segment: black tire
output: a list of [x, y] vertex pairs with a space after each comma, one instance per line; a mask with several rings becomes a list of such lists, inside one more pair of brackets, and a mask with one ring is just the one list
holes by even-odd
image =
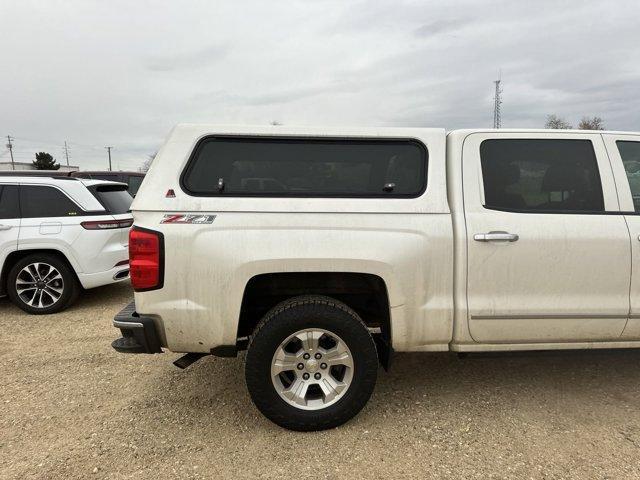
[[[246, 359], [245, 374], [248, 390], [255, 405], [265, 416], [275, 423], [285, 428], [298, 431], [314, 431], [334, 428], [346, 422], [356, 415], [364, 407], [371, 395], [376, 383], [378, 360], [374, 341], [365, 324], [355, 312], [344, 304], [332, 298], [321, 296], [299, 296], [281, 303], [267, 313], [256, 328], [249, 344]], [[315, 410], [304, 410], [287, 403], [277, 391], [271, 377], [271, 365], [275, 352], [288, 337], [299, 331], [308, 328], [316, 328], [328, 331], [342, 339], [352, 354], [354, 367], [350, 385], [339, 400], [323, 408]]]
[[[80, 291], [80, 287], [75, 274], [64, 259], [54, 254], [42, 253], [36, 253], [25, 257], [17, 262], [11, 269], [7, 277], [7, 283], [6, 287], [7, 293], [12, 302], [27, 313], [38, 315], [56, 313], [70, 306], [77, 298]], [[62, 279], [62, 292], [60, 296], [53, 304], [42, 307], [29, 305], [18, 293], [16, 282], [18, 276], [25, 267], [35, 263], [46, 264], [52, 266], [59, 272]]]

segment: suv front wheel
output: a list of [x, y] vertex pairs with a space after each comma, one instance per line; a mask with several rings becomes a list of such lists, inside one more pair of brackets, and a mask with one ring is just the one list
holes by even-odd
[[67, 307], [76, 299], [79, 292], [79, 287], [74, 274], [66, 263], [55, 255], [42, 253], [30, 255], [18, 261], [9, 272], [7, 279], [7, 292], [13, 303], [26, 312], [33, 314], [48, 314], [57, 312]]
[[341, 425], [357, 414], [367, 402], [375, 386], [378, 361], [374, 342], [366, 326], [357, 314], [346, 305], [332, 298], [320, 296], [304, 296], [293, 298], [278, 305], [263, 318], [252, 337], [247, 354], [245, 372], [248, 390], [255, 405], [268, 418], [277, 424], [288, 429], [304, 431], [329, 429]]

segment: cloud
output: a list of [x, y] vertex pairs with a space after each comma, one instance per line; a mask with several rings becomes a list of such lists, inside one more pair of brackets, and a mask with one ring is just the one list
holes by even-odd
[[223, 60], [230, 50], [229, 46], [223, 45], [212, 45], [207, 47], [184, 53], [156, 57], [150, 59], [147, 65], [148, 69], [155, 72], [167, 72], [180, 70], [199, 69], [208, 67]]
[[438, 21], [432, 21], [424, 24], [413, 31], [415, 35], [422, 38], [429, 37], [445, 33], [450, 33], [457, 30], [469, 22], [465, 19], [450, 19], [452, 20], [443, 19]]
[[[103, 167], [106, 160], [105, 144], [114, 146], [112, 153], [121, 168], [135, 168], [155, 151], [173, 125], [180, 122], [261, 123], [277, 120], [286, 124], [323, 125], [402, 125], [454, 128], [491, 126], [493, 83], [501, 70], [504, 90], [503, 125], [514, 127], [540, 127], [551, 112], [576, 124], [583, 115], [600, 115], [611, 129], [640, 130], [640, 31], [637, 27], [640, 5], [636, 0], [619, 0], [614, 4], [593, 0], [520, 2], [505, 0], [400, 1], [358, 0], [349, 3], [341, 0], [263, 2], [259, 0], [181, 3], [158, 0], [151, 9], [142, 2], [69, 0], [63, 8], [45, 3], [3, 2], [0, 6], [0, 18], [11, 18], [0, 31], [5, 69], [0, 77], [0, 135], [15, 135], [15, 154], [30, 159], [36, 150], [46, 150], [61, 159], [64, 140], [71, 144], [72, 161], [86, 168]], [[39, 25], [38, 35], [33, 35], [33, 24]]]

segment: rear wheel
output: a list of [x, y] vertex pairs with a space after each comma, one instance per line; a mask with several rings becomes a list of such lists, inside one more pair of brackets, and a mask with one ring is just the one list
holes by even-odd
[[342, 303], [328, 297], [316, 296], [295, 297], [280, 304], [267, 314], [258, 326], [249, 346], [246, 363], [246, 381], [253, 402], [264, 415], [279, 425], [294, 430], [321, 430], [335, 427], [349, 420], [361, 410], [369, 399], [375, 385], [378, 361], [374, 342], [365, 325], [355, 312]]
[[76, 278], [66, 262], [55, 255], [42, 253], [30, 255], [20, 260], [12, 267], [7, 278], [7, 292], [13, 303], [26, 312], [34, 314], [46, 314], [58, 312], [71, 304], [77, 297], [79, 290]]

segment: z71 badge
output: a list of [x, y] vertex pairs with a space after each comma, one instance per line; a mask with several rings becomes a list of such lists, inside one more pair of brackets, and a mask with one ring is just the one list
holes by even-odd
[[165, 214], [160, 224], [212, 224], [217, 215], [187, 214]]

